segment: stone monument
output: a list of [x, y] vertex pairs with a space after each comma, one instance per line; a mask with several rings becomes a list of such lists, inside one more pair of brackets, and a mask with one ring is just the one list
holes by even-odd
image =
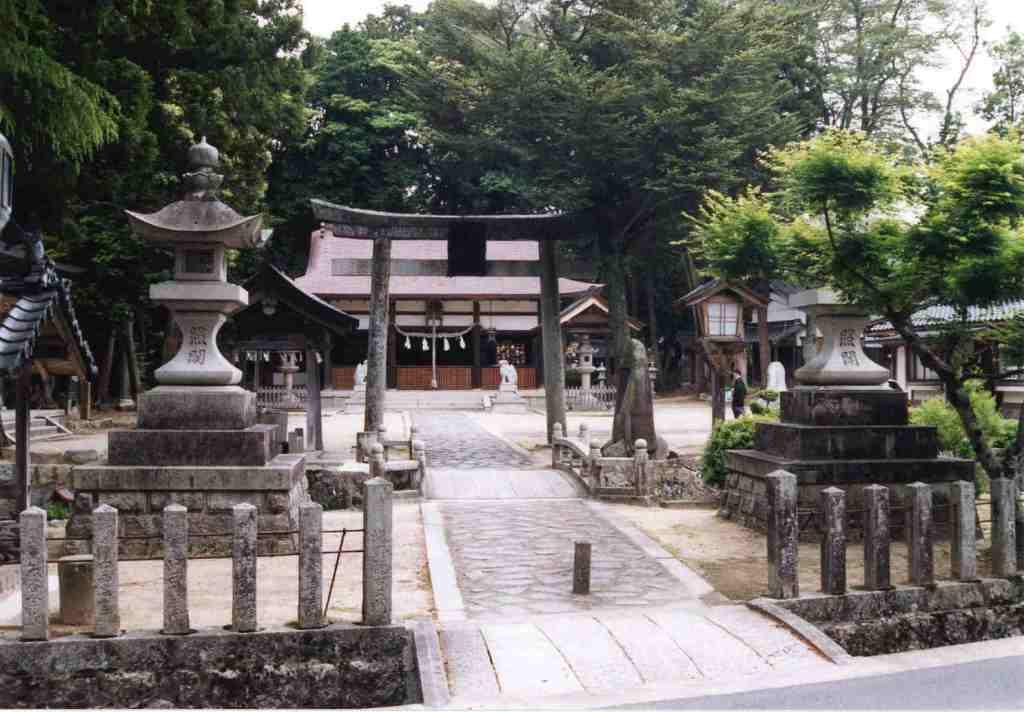
[[[127, 212], [134, 233], [148, 242], [173, 247], [175, 255], [174, 279], [150, 287], [151, 300], [168, 308], [182, 335], [179, 352], [154, 373], [159, 385], [139, 397], [137, 429], [109, 433], [108, 464], [75, 468], [74, 485], [80, 497], [92, 498], [94, 504], [109, 503], [121, 512], [125, 533], [153, 535], [152, 539], [121, 539], [122, 556], [154, 556], [163, 545], [157, 537], [163, 508], [173, 503], [187, 506], [192, 532], [227, 534], [225, 540], [203, 539], [214, 552], [230, 550], [230, 527], [226, 526], [233, 504], [248, 503], [257, 506], [260, 530], [288, 531], [297, 527], [298, 505], [307, 499], [302, 455], [276, 455], [275, 425], [256, 423], [256, 394], [239, 387], [242, 375], [220, 352], [216, 336], [230, 314], [249, 304], [247, 291], [227, 281], [225, 250], [250, 245], [259, 233], [261, 216], [242, 217], [216, 197], [223, 177], [215, 172], [220, 155], [204, 140], [188, 149], [192, 171], [183, 177], [187, 190], [184, 198], [152, 214]], [[86, 507], [68, 526], [72, 536], [92, 531]], [[291, 536], [261, 538], [261, 547], [291, 549]]]
[[[862, 350], [861, 335], [870, 318], [861, 309], [841, 302], [833, 292], [821, 289], [801, 292], [790, 296], [790, 305], [805, 311], [824, 336], [821, 350], [794, 375], [799, 385], [781, 393], [781, 421], [756, 424], [754, 450], [735, 450], [728, 452], [729, 473], [719, 513], [761, 530], [767, 522], [765, 477], [778, 469], [797, 475], [799, 508], [817, 512], [820, 493], [831, 486], [846, 490], [849, 532], [859, 534], [863, 523], [858, 513], [863, 510], [863, 489], [870, 484], [892, 487], [895, 497], [894, 506], [903, 506], [907, 485], [919, 481], [934, 485], [974, 479], [974, 463], [969, 460], [939, 457], [937, 430], [933, 427], [908, 425], [908, 394], [887, 385], [889, 371], [871, 360]], [[816, 535], [820, 517], [801, 517], [801, 531], [805, 538]], [[945, 488], [936, 488], [936, 500], [946, 500]]]
[[788, 390], [785, 366], [781, 363], [776, 361], [769, 364], [768, 375], [768, 389], [773, 390], [779, 393]]
[[518, 413], [527, 411], [527, 404], [518, 391], [518, 374], [516, 368], [506, 360], [502, 359], [499, 363], [500, 384], [498, 392], [492, 400], [491, 412]]
[[656, 434], [653, 415], [653, 393], [648, 369], [649, 365], [645, 345], [635, 338], [630, 340], [620, 371], [616, 373], [618, 388], [611, 441], [602, 448], [602, 455], [606, 457], [631, 457], [633, 453], [633, 444], [639, 439], [655, 444], [650, 451], [651, 459], [666, 459], [669, 450], [667, 442]]

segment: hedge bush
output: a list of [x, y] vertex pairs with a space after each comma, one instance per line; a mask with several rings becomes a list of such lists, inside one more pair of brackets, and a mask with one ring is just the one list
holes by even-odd
[[[958, 414], [942, 395], [925, 400], [921, 405], [910, 409], [910, 424], [937, 427], [940, 449], [959, 457], [973, 459], [975, 455]], [[1018, 421], [1002, 417], [997, 408], [994, 397], [977, 382], [972, 381], [967, 384], [972, 406], [981, 428], [991, 447], [1004, 448], [1011, 444], [1016, 435]]]
[[704, 451], [701, 462], [701, 474], [707, 484], [717, 487], [724, 486], [727, 474], [726, 451], [733, 449], [752, 449], [754, 445], [754, 432], [756, 423], [778, 420], [776, 416], [768, 415], [754, 415], [726, 421], [719, 424], [710, 437]]

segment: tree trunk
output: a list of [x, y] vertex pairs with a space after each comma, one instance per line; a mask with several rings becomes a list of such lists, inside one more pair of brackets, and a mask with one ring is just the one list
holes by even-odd
[[307, 383], [306, 424], [307, 430], [306, 439], [307, 447], [322, 452], [324, 449], [322, 427], [322, 403], [316, 345], [307, 335], [306, 349], [305, 354]]
[[17, 484], [16, 509], [19, 514], [31, 505], [30, 431], [31, 412], [30, 407], [32, 375], [32, 361], [27, 358], [19, 372], [16, 384], [15, 427], [15, 476]]
[[769, 375], [769, 366], [771, 358], [771, 350], [769, 337], [768, 312], [767, 307], [758, 307], [759, 358], [760, 364], [761, 388], [767, 388]]
[[123, 324], [123, 334], [125, 341], [125, 354], [128, 361], [128, 366], [131, 383], [132, 394], [136, 399], [141, 394], [142, 390], [141, 381], [138, 366], [137, 352], [134, 337], [134, 320], [130, 319]]
[[98, 379], [97, 395], [96, 393], [97, 404], [108, 404], [110, 401], [110, 388], [116, 345], [116, 329], [112, 328], [108, 336], [107, 346], [101, 366]]
[[545, 240], [540, 242], [541, 256], [541, 300], [545, 401], [546, 405], [548, 442], [552, 442], [554, 423], [560, 423], [563, 429], [563, 433], [567, 433], [566, 410], [564, 386], [564, 362], [560, 314], [558, 279], [558, 255], [559, 243], [554, 240]]
[[711, 368], [712, 394], [712, 429], [725, 420], [725, 408], [724, 389], [722, 383], [723, 380], [716, 368]]
[[658, 329], [657, 327], [655, 286], [656, 280], [652, 279], [648, 279], [646, 285], [647, 309], [648, 313], [649, 359], [659, 370], [659, 377], [662, 366], [659, 356]]
[[369, 313], [369, 327], [366, 384], [366, 399], [364, 419], [364, 432], [375, 432], [383, 425], [387, 372], [387, 349], [389, 313], [389, 285], [391, 265], [391, 240], [386, 238], [375, 238], [373, 244], [371, 289]]
[[627, 310], [625, 288], [625, 275], [621, 260], [610, 254], [609, 267], [607, 271], [606, 288], [608, 298], [609, 316], [609, 327], [611, 340], [609, 354], [608, 375], [612, 376], [622, 361], [628, 339]]

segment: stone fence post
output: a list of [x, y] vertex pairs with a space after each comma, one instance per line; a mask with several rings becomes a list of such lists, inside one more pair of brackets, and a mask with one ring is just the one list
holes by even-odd
[[891, 541], [889, 521], [890, 504], [888, 488], [880, 485], [869, 485], [863, 489], [864, 513], [864, 585], [867, 590], [887, 590], [891, 589], [890, 576], [890, 549]]
[[823, 529], [821, 543], [820, 558], [821, 592], [833, 595], [843, 595], [847, 592], [846, 561], [846, 517], [845, 494], [843, 490], [833, 487], [829, 487], [821, 491], [819, 498], [819, 506], [823, 519]]
[[579, 427], [579, 439], [582, 443], [582, 448], [589, 451], [590, 441], [590, 435], [589, 426], [585, 423], [581, 423]]
[[409, 430], [409, 435], [408, 439], [410, 456], [413, 453], [416, 440], [419, 440], [419, 429], [415, 424], [411, 424]]
[[39, 507], [32, 506], [21, 512], [19, 519], [21, 561], [20, 566], [22, 614], [22, 640], [33, 641], [47, 640], [49, 633], [48, 555], [46, 537], [47, 512]]
[[965, 481], [957, 481], [949, 485], [951, 510], [951, 574], [953, 578], [962, 581], [974, 581], [978, 579], [977, 569], [976, 522], [976, 509], [974, 483]]
[[118, 513], [118, 509], [102, 504], [93, 511], [93, 540], [95, 603], [95, 618], [94, 637], [106, 638], [119, 636], [120, 632], [119, 601]]
[[906, 536], [909, 555], [909, 574], [910, 583], [916, 585], [931, 585], [935, 582], [934, 569], [932, 519], [932, 492], [929, 485], [918, 481], [907, 486], [907, 511]]
[[371, 453], [369, 463], [369, 473], [371, 478], [381, 478], [386, 479], [386, 468], [383, 444], [379, 440], [371, 445]]
[[599, 443], [595, 441], [591, 441], [589, 447], [589, 455], [588, 460], [589, 470], [589, 476], [592, 488], [601, 486], [601, 468], [600, 464], [601, 450]]
[[253, 505], [246, 502], [233, 506], [233, 584], [232, 607], [232, 630], [241, 633], [256, 632], [257, 625], [257, 508]]
[[299, 557], [298, 576], [298, 626], [301, 630], [323, 627], [322, 536], [322, 506], [316, 503], [307, 503], [299, 506]]
[[552, 461], [551, 465], [553, 469], [557, 469], [561, 463], [561, 447], [557, 442], [565, 437], [562, 425], [559, 421], [553, 424], [552, 433]]
[[363, 581], [363, 600], [362, 613], [364, 625], [390, 625], [392, 616], [392, 586], [393, 524], [392, 503], [393, 485], [383, 478], [375, 477], [365, 482], [364, 489]]
[[992, 575], [996, 577], [1008, 577], [1017, 574], [1016, 557], [1016, 506], [1017, 492], [1016, 481], [1012, 478], [993, 478], [990, 483], [991, 497]]
[[187, 583], [188, 549], [188, 522], [187, 507], [177, 504], [170, 504], [163, 509], [164, 568], [163, 633], [170, 635], [184, 635], [190, 633], [190, 624]]
[[422, 483], [426, 476], [427, 466], [427, 461], [425, 445], [422, 440], [417, 439], [412, 441], [411, 447], [412, 457], [418, 464], [418, 468], [416, 476], [416, 480], [412, 483], [414, 489], [421, 489]]
[[651, 494], [652, 488], [649, 475], [649, 459], [646, 439], [637, 439], [634, 444], [634, 476], [637, 495], [643, 497]]
[[797, 513], [797, 479], [794, 474], [781, 470], [777, 470], [765, 477], [766, 485], [768, 516], [767, 548], [769, 571], [769, 595], [780, 599], [799, 597], [798, 564], [798, 547], [799, 525]]

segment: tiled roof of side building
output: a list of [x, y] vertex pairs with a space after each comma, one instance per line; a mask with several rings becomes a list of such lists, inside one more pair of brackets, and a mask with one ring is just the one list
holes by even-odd
[[[971, 324], [982, 324], [1007, 320], [1024, 311], [1024, 300], [1013, 300], [982, 307], [968, 307], [967, 322]], [[911, 320], [914, 327], [925, 327], [931, 325], [939, 325], [953, 321], [956, 317], [953, 307], [946, 305], [936, 305], [914, 313]], [[886, 320], [882, 319], [869, 325], [865, 332], [872, 334], [880, 334], [892, 331], [894, 327]]]

